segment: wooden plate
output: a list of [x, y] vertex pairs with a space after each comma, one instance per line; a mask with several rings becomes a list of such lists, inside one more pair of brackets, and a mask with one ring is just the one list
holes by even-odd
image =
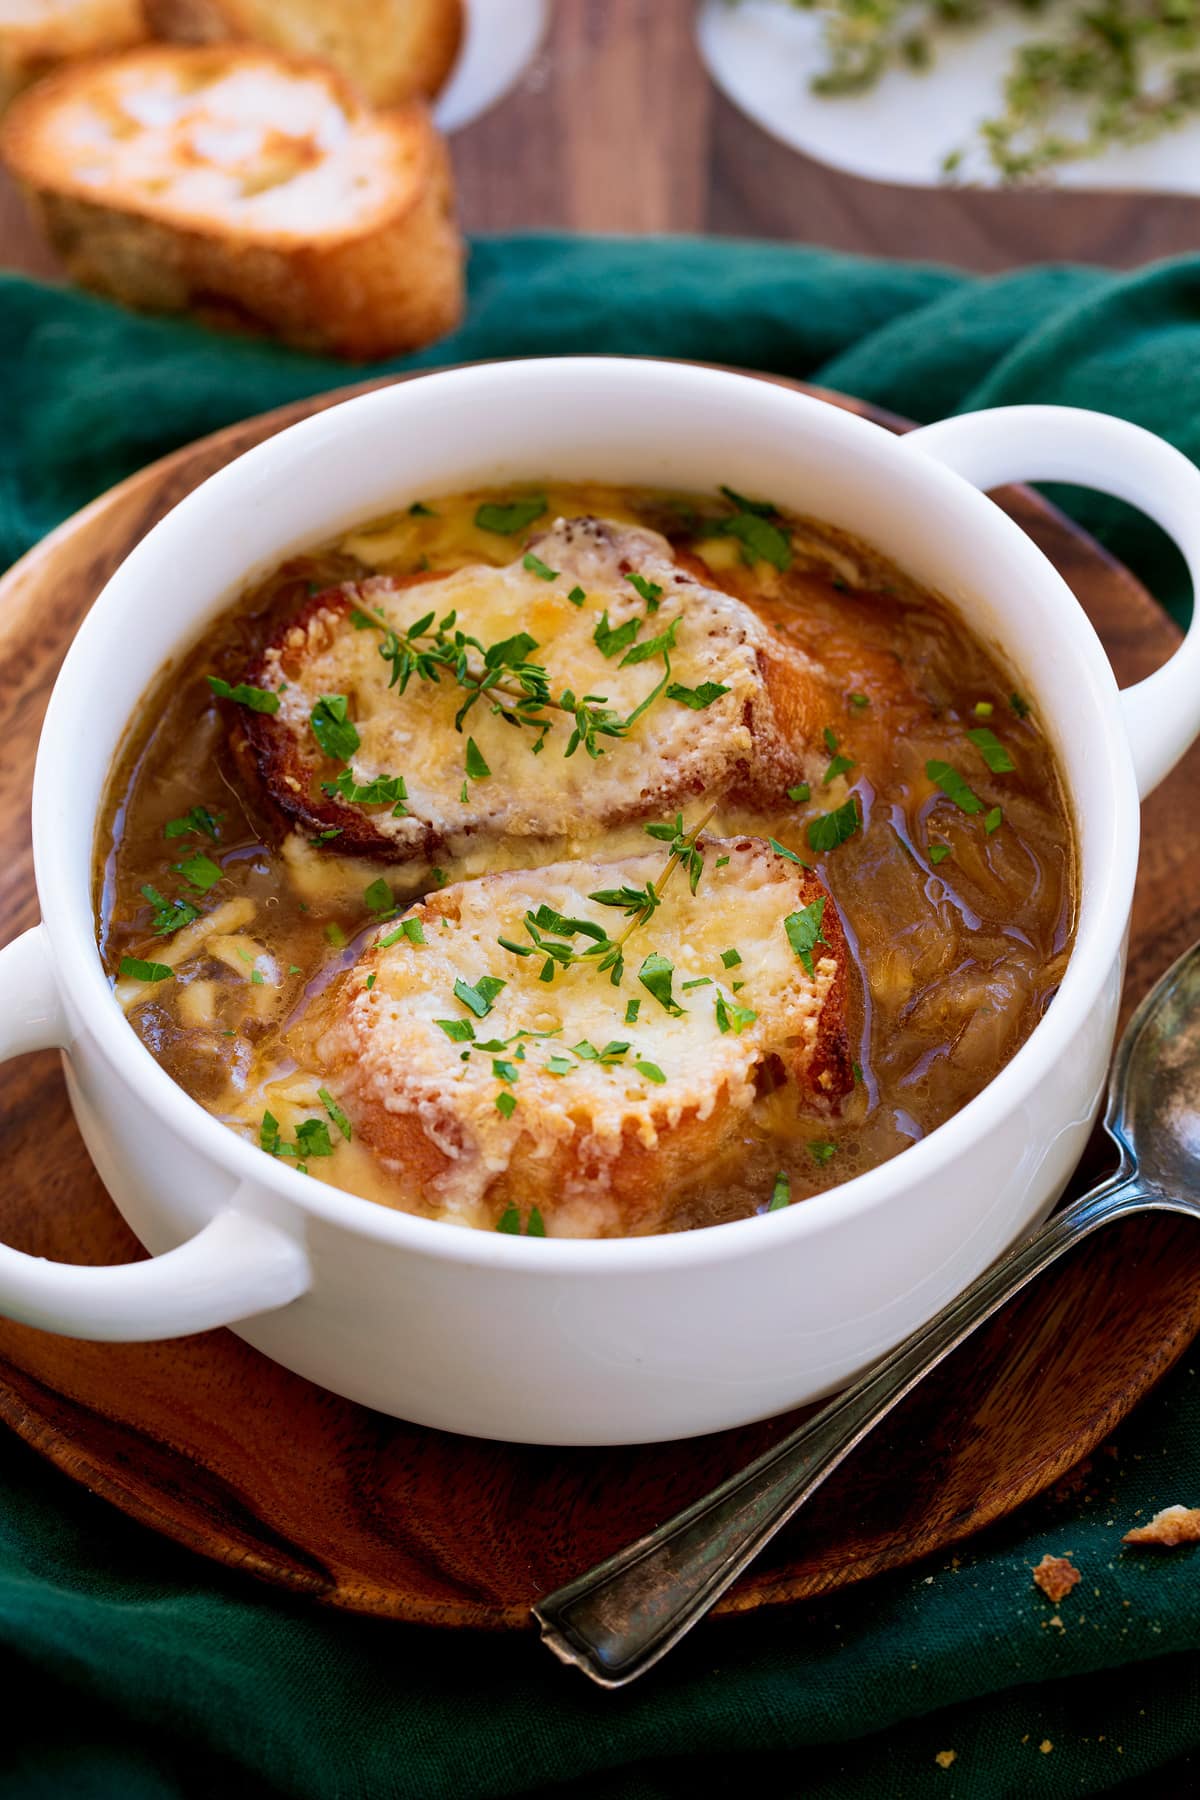
[[[280, 1369], [224, 1331], [159, 1345], [89, 1345], [0, 1321], [0, 1417], [56, 1465], [143, 1522], [216, 1561], [345, 1609], [410, 1621], [474, 1627], [522, 1627], [531, 1601], [693, 1499], [789, 1428], [792, 1417], [675, 1446], [560, 1451], [489, 1444], [404, 1425], [341, 1400]], [[973, 1339], [831, 1480], [796, 1532], [782, 1537], [720, 1606], [731, 1613], [805, 1597], [941, 1549], [1043, 1491], [1097, 1444], [1184, 1350], [1200, 1326], [1200, 1236], [1185, 1221], [1139, 1220], [1110, 1229]], [[49, 686], [74, 629], [111, 570], [157, 518], [210, 472], [281, 427], [345, 395], [286, 408], [219, 433], [147, 469], [74, 517], [0, 582], [0, 917], [7, 937], [36, 918], [27, 823], [33, 749]], [[72, 1124], [57, 1058], [43, 1053], [8, 1067], [5, 1078], [5, 1179], [0, 1188], [0, 1239], [37, 1255], [94, 1263], [130, 1260], [141, 1252], [101, 1187]], [[1195, 934], [1200, 872], [1199, 756], [1192, 756], [1148, 804], [1128, 990], [1136, 998]], [[1171, 651], [1178, 634], [1130, 575], [1027, 491], [1011, 490], [1007, 506], [1056, 561], [1098, 625], [1125, 682], [1149, 672]]]

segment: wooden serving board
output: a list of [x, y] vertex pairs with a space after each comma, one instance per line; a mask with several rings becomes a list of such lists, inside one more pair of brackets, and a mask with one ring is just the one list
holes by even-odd
[[[567, 1450], [495, 1445], [401, 1424], [333, 1396], [274, 1365], [224, 1330], [160, 1345], [88, 1344], [0, 1321], [0, 1418], [60, 1468], [139, 1520], [212, 1559], [314, 1599], [366, 1614], [444, 1625], [502, 1628], [526, 1626], [530, 1601], [668, 1516], [787, 1431], [799, 1415], [691, 1442], [642, 1448]], [[809, 1596], [943, 1548], [1049, 1488], [1098, 1443], [1181, 1354], [1200, 1327], [1200, 1236], [1188, 1222], [1143, 1218], [1101, 1234], [970, 1341], [830, 1480], [797, 1529], [782, 1535], [717, 1610], [734, 1613]], [[34, 745], [48, 691], [72, 634], [106, 577], [148, 528], [206, 475], [270, 434], [346, 393], [290, 407], [226, 430], [153, 465], [76, 516], [19, 563], [0, 585], [0, 927], [7, 938], [36, 919], [27, 817]], [[4, 1079], [5, 1180], [0, 1186], [0, 1239], [36, 1255], [99, 1264], [142, 1254], [93, 1172], [71, 1118], [57, 1057], [43, 1053], [7, 1067]], [[1200, 755], [1194, 754], [1149, 802], [1126, 997], [1134, 1001], [1191, 940], [1200, 924]], [[1175, 629], [1128, 573], [1028, 491], [1011, 489], [1004, 502], [1064, 572], [1102, 634], [1123, 682], [1148, 674], [1177, 642]], [[1099, 1143], [1088, 1160], [1088, 1179], [1104, 1161]], [[870, 413], [855, 402], [827, 393], [830, 402]]]

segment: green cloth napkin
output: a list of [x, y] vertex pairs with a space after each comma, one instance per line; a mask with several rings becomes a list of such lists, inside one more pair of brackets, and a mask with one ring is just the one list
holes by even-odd
[[[1121, 1531], [1166, 1503], [1200, 1503], [1200, 1385], [1189, 1357], [1121, 1431], [1072, 1501], [1039, 1502], [959, 1552], [806, 1607], [704, 1626], [657, 1672], [629, 1693], [598, 1694], [528, 1639], [438, 1633], [321, 1613], [213, 1568], [143, 1531], [42, 1464], [13, 1438], [0, 1441], [0, 1655], [7, 1700], [0, 1743], [0, 1795], [171, 1800], [177, 1796], [436, 1797], [552, 1792], [635, 1800], [754, 1791], [881, 1800], [927, 1793], [977, 1797], [1194, 1792], [1200, 1743], [1200, 1563], [1191, 1549], [1160, 1555], [1121, 1548]], [[1119, 275], [1082, 268], [1040, 268], [985, 281], [941, 269], [866, 262], [813, 250], [708, 241], [634, 242], [530, 237], [475, 244], [468, 324], [444, 344], [394, 367], [512, 355], [613, 352], [715, 359], [810, 378], [922, 419], [982, 405], [1044, 400], [1100, 408], [1138, 420], [1200, 460], [1200, 259]], [[11, 559], [92, 495], [169, 449], [247, 414], [359, 377], [363, 371], [174, 323], [133, 318], [94, 300], [10, 278], [0, 282], [0, 554]], [[1074, 510], [1184, 618], [1190, 603], [1179, 560], [1141, 519], [1092, 497], [1070, 496]], [[1072, 1551], [1084, 1581], [1056, 1610], [1033, 1589], [1028, 1573], [1044, 1552]]]

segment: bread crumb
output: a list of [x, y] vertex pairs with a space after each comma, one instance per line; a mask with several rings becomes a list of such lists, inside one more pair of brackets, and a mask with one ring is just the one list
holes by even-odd
[[1147, 1525], [1134, 1528], [1124, 1534], [1123, 1543], [1150, 1544], [1167, 1548], [1187, 1543], [1200, 1542], [1200, 1508], [1190, 1508], [1178, 1504], [1159, 1510]]
[[1080, 1573], [1067, 1558], [1046, 1553], [1032, 1571], [1033, 1581], [1052, 1603], [1058, 1604], [1081, 1580]]
[[937, 1753], [935, 1759], [936, 1763], [943, 1769], [947, 1769], [953, 1764], [956, 1759], [956, 1751], [952, 1749], [947, 1749]]
[[1039, 1751], [1044, 1754], [1050, 1753], [1053, 1748], [1052, 1741], [1047, 1738], [1043, 1740], [1039, 1746]]

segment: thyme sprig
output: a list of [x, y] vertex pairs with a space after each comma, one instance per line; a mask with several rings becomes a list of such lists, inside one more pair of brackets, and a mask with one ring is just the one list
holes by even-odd
[[[1045, 19], [1043, 31], [1016, 46], [1003, 81], [1001, 108], [977, 127], [983, 153], [1002, 181], [1013, 184], [1036, 179], [1057, 166], [1094, 157], [1115, 145], [1148, 142], [1200, 113], [1200, 0], [1007, 0], [1006, 6]], [[939, 39], [988, 20], [1001, 10], [998, 0], [786, 0], [787, 4], [822, 15], [826, 65], [809, 83], [816, 94], [834, 96], [871, 90], [893, 66], [924, 70], [935, 60]], [[944, 172], [951, 177], [963, 169], [965, 151], [952, 149], [943, 161]]]
[[649, 703], [664, 689], [671, 673], [666, 645], [662, 651], [667, 675], [627, 719], [608, 705], [606, 696], [598, 694], [577, 695], [569, 688], [554, 695], [544, 666], [529, 659], [540, 645], [525, 631], [489, 645], [460, 629], [453, 610], [438, 621], [432, 610], [402, 631], [390, 626], [384, 616], [356, 609], [350, 614], [355, 627], [382, 630], [379, 653], [391, 666], [389, 685], [403, 694], [414, 678], [438, 684], [445, 675], [466, 695], [455, 716], [455, 728], [461, 732], [467, 715], [485, 697], [492, 696], [492, 711], [512, 726], [536, 732], [531, 751], [539, 753], [554, 721], [545, 712], [568, 714], [574, 722], [563, 756], [569, 759], [580, 746], [592, 760], [604, 753], [603, 739], [622, 739]]

